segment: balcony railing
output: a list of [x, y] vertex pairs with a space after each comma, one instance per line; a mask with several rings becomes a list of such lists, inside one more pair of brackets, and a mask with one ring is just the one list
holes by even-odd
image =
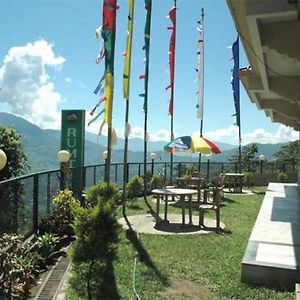
[[[12, 232], [21, 234], [26, 236], [37, 230], [41, 218], [47, 214], [51, 213], [52, 207], [51, 199], [57, 194], [60, 189], [60, 169], [31, 174], [14, 178], [0, 182], [0, 235], [6, 232]], [[210, 181], [222, 172], [237, 172], [237, 165], [228, 163], [210, 162], [201, 163], [200, 172], [207, 181]], [[251, 171], [260, 174], [261, 172], [272, 174], [279, 171], [296, 173], [296, 166], [291, 166], [286, 164], [262, 163], [257, 162], [243, 167], [243, 172]], [[82, 168], [83, 176], [83, 189], [103, 180], [105, 165], [100, 163], [99, 165], [86, 166]], [[170, 162], [147, 162], [147, 171], [152, 175], [163, 174], [168, 182], [170, 179]], [[173, 167], [173, 179], [180, 177], [193, 170], [198, 171], [198, 164], [194, 162], [174, 162]], [[111, 163], [110, 181], [118, 184], [121, 188], [123, 185], [123, 175], [124, 163]], [[143, 176], [143, 163], [128, 163], [128, 177], [129, 179], [136, 175]]]

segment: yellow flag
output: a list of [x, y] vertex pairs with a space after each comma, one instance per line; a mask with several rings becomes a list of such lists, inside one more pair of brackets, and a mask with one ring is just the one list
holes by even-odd
[[106, 75], [105, 73], [105, 99], [106, 97], [105, 104], [105, 112], [104, 121], [109, 125], [111, 125], [112, 121], [112, 113], [113, 99], [114, 81], [113, 75], [111, 73], [107, 73]]
[[132, 40], [133, 27], [134, 7], [134, 0], [128, 0], [129, 9], [128, 22], [128, 26], [127, 35], [128, 33], [127, 39], [125, 55], [125, 59], [123, 77], [123, 96], [127, 101], [129, 98], [129, 94], [130, 78], [131, 60]]

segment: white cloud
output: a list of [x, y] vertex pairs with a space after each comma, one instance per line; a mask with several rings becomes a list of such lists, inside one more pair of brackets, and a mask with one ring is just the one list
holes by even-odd
[[285, 142], [294, 141], [298, 139], [299, 137], [299, 133], [293, 130], [292, 128], [284, 126], [285, 125], [280, 125], [277, 130], [275, 134], [274, 134], [263, 129], [257, 129], [252, 132], [248, 133], [244, 133], [242, 137], [243, 139], [243, 144], [256, 143], [281, 143]]
[[[273, 144], [287, 142], [297, 140], [299, 137], [299, 133], [295, 131], [291, 128], [283, 125], [280, 125], [275, 133], [270, 132], [262, 128], [258, 128], [251, 132], [242, 132], [242, 144], [245, 145], [251, 143], [264, 143], [262, 144], [271, 143]], [[212, 131], [205, 133], [205, 136], [213, 141], [233, 143], [233, 141], [238, 141], [238, 127], [233, 125], [229, 126], [231, 127], [226, 128], [222, 128]], [[200, 133], [196, 132], [193, 134], [197, 135]]]
[[61, 100], [61, 95], [54, 90], [54, 84], [50, 80], [49, 76], [46, 71], [46, 65], [58, 69], [62, 66], [65, 61], [63, 57], [55, 55], [53, 51], [53, 45], [44, 40], [39, 40], [24, 46], [11, 48], [5, 57], [0, 72], [0, 85], [2, 89], [0, 96], [0, 102], [9, 106], [12, 113], [22, 116], [31, 122], [43, 128], [59, 128], [60, 124], [60, 114], [57, 110], [57, 106]]
[[[226, 138], [230, 137], [233, 139], [237, 139], [238, 131], [238, 127], [233, 125], [229, 126], [231, 127], [225, 128], [221, 128], [214, 131], [212, 131], [205, 133], [205, 137], [206, 137], [214, 141], [220, 141], [220, 142]], [[197, 134], [199, 135], [199, 131]]]
[[72, 82], [71, 78], [67, 77], [65, 77], [65, 82], [68, 83], [72, 83]]
[[[291, 128], [283, 125], [280, 125], [275, 133], [272, 133], [262, 128], [256, 129], [251, 132], [242, 132], [242, 144], [245, 145], [251, 143], [264, 143], [262, 144], [271, 143], [280, 143], [292, 141], [297, 140], [300, 134]], [[238, 127], [233, 125], [232, 125], [227, 128], [221, 128], [214, 131], [206, 132], [205, 135], [207, 138], [217, 142], [224, 142], [232, 144], [236, 143], [238, 139]], [[149, 132], [150, 142], [162, 141], [166, 141], [166, 142], [170, 140], [170, 134], [169, 130], [164, 129], [160, 129], [154, 132]], [[144, 139], [144, 131], [143, 127], [137, 126], [132, 126], [131, 131], [130, 138], [137, 138]], [[91, 124], [87, 129], [92, 132], [98, 134], [100, 125], [102, 121], [103, 117], [101, 116], [96, 122]], [[117, 133], [117, 137], [124, 138], [124, 129], [115, 128]], [[102, 130], [102, 134], [106, 136], [107, 134], [107, 126], [105, 125]], [[87, 111], [86, 116], [87, 122], [92, 118]], [[194, 132], [193, 135], [199, 135], [199, 132]], [[174, 134], [175, 138], [179, 135]]]
[[[154, 141], [152, 142], [159, 141], [169, 141], [170, 139], [170, 132], [169, 130], [161, 129], [159, 131], [158, 129], [155, 133], [151, 133], [150, 136], [150, 141]], [[174, 136], [176, 137], [175, 133]]]

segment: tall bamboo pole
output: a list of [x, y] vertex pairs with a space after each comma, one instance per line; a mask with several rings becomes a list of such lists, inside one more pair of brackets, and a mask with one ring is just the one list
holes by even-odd
[[151, 20], [152, 4], [152, 0], [145, 0], [145, 7], [147, 11], [146, 15], [146, 19], [144, 32], [145, 38], [145, 72], [144, 77], [145, 75], [144, 81], [145, 79], [144, 86], [144, 103], [143, 107], [144, 111], [144, 196], [146, 202], [147, 196], [147, 152], [148, 132], [148, 128], [147, 124], [148, 120], [148, 89], [149, 67], [149, 55], [150, 47], [151, 25]]
[[128, 32], [126, 48], [124, 69], [123, 80], [123, 91], [124, 97], [126, 101], [125, 122], [124, 146], [123, 172], [123, 191], [122, 196], [123, 208], [123, 212], [125, 211], [126, 193], [126, 185], [128, 181], [128, 148], [129, 126], [129, 97], [130, 81], [131, 59], [132, 40], [133, 30], [133, 26], [134, 4], [134, 0], [129, 1], [128, 27]]
[[[172, 110], [170, 124], [170, 129], [171, 133], [170, 140], [172, 141], [174, 138], [174, 83], [173, 81], [173, 86], [171, 86], [171, 98], [173, 102], [172, 105]], [[174, 44], [173, 61], [174, 59], [173, 66], [173, 75], [175, 78], [175, 59], [176, 41], [176, 16], [175, 18], [174, 29], [175, 31]], [[170, 159], [170, 182], [171, 186], [173, 182], [173, 165], [174, 159], [173, 152], [171, 152]], [[176, 15], [177, 4], [177, 0], [174, 0], [175, 13]]]

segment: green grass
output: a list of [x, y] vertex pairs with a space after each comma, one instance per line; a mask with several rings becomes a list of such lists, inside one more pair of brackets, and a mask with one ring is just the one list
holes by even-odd
[[[136, 274], [136, 289], [141, 299], [171, 299], [168, 287], [172, 285], [172, 280], [190, 280], [194, 285], [209, 289], [209, 295], [202, 299], [293, 299], [295, 294], [286, 292], [278, 292], [271, 289], [251, 287], [240, 282], [241, 262], [247, 243], [264, 195], [265, 188], [255, 188], [255, 195], [246, 195], [240, 196], [225, 194], [224, 204], [221, 209], [221, 220], [226, 226], [226, 232], [219, 234], [213, 233], [205, 235], [168, 235], [162, 236], [156, 235], [140, 234], [138, 239], [134, 232], [121, 230], [118, 248], [118, 258], [114, 263], [114, 274], [119, 296], [123, 299], [135, 299], [132, 289], [132, 273], [135, 257], [137, 257]], [[141, 199], [134, 202], [134, 206], [128, 205], [126, 211], [128, 215], [148, 213], [149, 209]], [[69, 289], [69, 299], [77, 299], [74, 291]], [[170, 207], [169, 213], [180, 212], [180, 208]], [[149, 196], [148, 201], [155, 210], [155, 204]], [[202, 298], [188, 298], [188, 296], [183, 296], [175, 299], [200, 299]], [[119, 210], [120, 217], [123, 215]], [[197, 211], [193, 213], [198, 216]]]

